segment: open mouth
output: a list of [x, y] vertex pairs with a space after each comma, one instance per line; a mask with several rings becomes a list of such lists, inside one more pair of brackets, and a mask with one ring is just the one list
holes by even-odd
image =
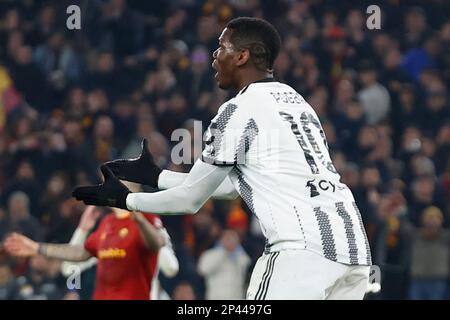
[[214, 75], [214, 79], [215, 79], [217, 80], [219, 76], [219, 73], [216, 66], [215, 61], [216, 60], [214, 60], [211, 65], [212, 67], [216, 72]]

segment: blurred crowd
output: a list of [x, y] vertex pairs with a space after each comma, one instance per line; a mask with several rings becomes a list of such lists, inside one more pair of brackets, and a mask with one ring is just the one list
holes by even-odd
[[[382, 271], [382, 292], [367, 296], [372, 299], [450, 299], [450, 25], [450, 3], [444, 0], [379, 2], [382, 21], [380, 30], [368, 30], [366, 8], [375, 1], [352, 1], [236, 0], [155, 0], [149, 1], [113, 0], [66, 1], [2, 0], [0, 5], [0, 242], [10, 231], [17, 231], [39, 241], [61, 243], [69, 241], [85, 207], [69, 195], [74, 186], [100, 182], [98, 165], [108, 160], [139, 155], [141, 138], [148, 138], [151, 150], [160, 166], [177, 171], [188, 172], [190, 164], [171, 164], [172, 131], [180, 127], [194, 131], [194, 120], [201, 120], [205, 129], [221, 104], [235, 94], [217, 89], [211, 66], [212, 53], [218, 45], [218, 37], [225, 24], [233, 17], [246, 15], [266, 18], [276, 26], [282, 36], [283, 46], [274, 68], [276, 79], [291, 85], [311, 104], [321, 119], [337, 170], [355, 194], [369, 238], [374, 262]], [[209, 200], [195, 216], [162, 217], [180, 262], [180, 273], [173, 279], [161, 279], [161, 284], [172, 299], [243, 298], [250, 270], [263, 250], [264, 240], [256, 220], [240, 199], [230, 202]], [[0, 251], [0, 299], [89, 299], [94, 279], [87, 271], [81, 290], [68, 290], [64, 279], [59, 272], [59, 262], [37, 256], [30, 260], [12, 259]], [[77, 3], [81, 9], [81, 30], [68, 30], [66, 7]], [[191, 157], [195, 160], [201, 150], [193, 150]]]

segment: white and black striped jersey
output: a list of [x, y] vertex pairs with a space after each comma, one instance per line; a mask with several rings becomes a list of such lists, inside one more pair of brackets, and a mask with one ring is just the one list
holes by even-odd
[[202, 161], [216, 165], [230, 165], [234, 167], [230, 174], [230, 178], [238, 192], [258, 219], [267, 241], [267, 250], [272, 252], [290, 248], [309, 250], [318, 253], [331, 260], [352, 265], [371, 265], [370, 249], [359, 211], [351, 191], [346, 185], [340, 182], [340, 177], [332, 163], [323, 129], [317, 116], [313, 109], [300, 94], [288, 85], [267, 79], [249, 85], [220, 107], [216, 116], [212, 121], [206, 133], [206, 145], [202, 155]]

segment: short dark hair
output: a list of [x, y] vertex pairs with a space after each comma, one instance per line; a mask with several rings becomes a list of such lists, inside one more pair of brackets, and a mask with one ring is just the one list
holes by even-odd
[[280, 50], [281, 42], [280, 35], [272, 24], [262, 19], [249, 17], [241, 17], [231, 20], [225, 27], [232, 30], [230, 41], [237, 49], [248, 49], [250, 52], [250, 58], [257, 67], [262, 67], [266, 69], [272, 69], [275, 60]]

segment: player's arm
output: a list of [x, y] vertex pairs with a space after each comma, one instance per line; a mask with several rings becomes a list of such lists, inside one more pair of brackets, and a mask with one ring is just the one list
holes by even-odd
[[84, 261], [91, 257], [91, 254], [85, 250], [83, 246], [66, 244], [61, 244], [39, 243], [17, 233], [13, 233], [7, 237], [4, 242], [4, 246], [6, 250], [10, 255], [18, 257], [31, 257], [40, 254], [47, 257], [71, 261]]
[[162, 215], [193, 214], [198, 211], [232, 170], [232, 166], [217, 166], [205, 163], [198, 159], [182, 184], [170, 189], [153, 193], [131, 193], [129, 189], [123, 184], [114, 175], [110, 169], [104, 165], [100, 167], [105, 179], [102, 185], [77, 187], [72, 193], [75, 198], [84, 202], [85, 204], [116, 207], [132, 211], [149, 212]]
[[195, 214], [210, 197], [227, 176], [233, 167], [220, 167], [205, 163], [198, 159], [181, 185], [163, 191], [152, 193], [130, 193], [127, 197], [126, 202], [128, 209], [137, 211], [152, 212], [163, 215], [186, 213]]
[[[64, 261], [61, 265], [61, 271], [62, 275], [67, 277], [73, 274], [73, 270], [77, 269], [80, 273], [94, 266], [97, 262], [97, 257], [92, 257], [85, 261], [80, 262], [68, 261]], [[69, 244], [73, 246], [83, 246], [88, 236], [89, 232], [82, 229], [79, 226], [75, 231], [71, 239]]]
[[[196, 213], [204, 203], [208, 200], [234, 167], [235, 164], [246, 160], [246, 155], [258, 132], [258, 128], [254, 119], [249, 117], [247, 108], [239, 108], [233, 103], [222, 106], [216, 121], [212, 122], [207, 132], [209, 137], [202, 155], [202, 160], [197, 160], [182, 184], [163, 191], [152, 193], [131, 193], [118, 179], [123, 179], [144, 184], [148, 184], [156, 188], [161, 169], [155, 166], [153, 161], [143, 161], [144, 156], [132, 161], [128, 160], [106, 164], [101, 167], [105, 180], [103, 184], [96, 186], [77, 187], [73, 193], [74, 197], [88, 204], [117, 207], [133, 211], [150, 212], [163, 215], [170, 215], [188, 213]], [[215, 136], [221, 136], [226, 143], [213, 143]], [[128, 171], [126, 175], [117, 173], [117, 178], [113, 171], [122, 172]], [[215, 129], [217, 122], [221, 122], [219, 132]], [[144, 140], [143, 151], [147, 149]], [[145, 157], [150, 158], [150, 154], [146, 152]], [[220, 166], [209, 163], [221, 164]], [[113, 168], [120, 168], [120, 171]]]
[[[77, 228], [73, 234], [69, 244], [72, 245], [83, 246], [88, 236], [90, 231], [94, 228], [96, 222], [100, 216], [100, 211], [94, 206], [87, 206], [81, 217], [79, 224]], [[74, 262], [64, 261], [61, 265], [61, 273], [67, 277], [73, 274], [73, 270], [76, 268], [80, 273], [90, 268], [97, 263], [97, 259], [95, 257], [91, 257], [89, 260], [81, 262]]]
[[137, 226], [142, 239], [147, 249], [153, 251], [157, 251], [163, 247], [165, 243], [164, 238], [160, 231], [147, 220], [141, 212], [132, 212], [133, 218]]
[[[181, 173], [168, 170], [163, 170], [156, 165], [149, 149], [147, 140], [143, 138], [141, 153], [139, 157], [135, 159], [122, 159], [106, 162], [105, 165], [120, 179], [150, 186], [164, 190], [176, 187], [181, 185], [187, 177], [188, 173]], [[239, 195], [228, 177], [219, 186], [212, 195], [212, 198], [219, 199], [234, 199]]]
[[169, 235], [165, 227], [160, 229], [164, 237], [165, 241], [165, 245], [160, 249], [158, 257], [158, 265], [161, 270], [166, 277], [171, 278], [175, 276], [179, 271], [179, 263], [175, 253], [173, 249], [171, 240]]
[[[189, 174], [183, 173], [167, 170], [163, 170], [159, 176], [158, 183], [158, 188], [163, 190], [172, 188], [181, 185]], [[236, 190], [229, 177], [227, 176], [224, 180], [214, 192], [211, 197], [214, 199], [228, 200], [232, 200], [238, 198], [239, 194]]]
[[83, 272], [87, 270], [96, 265], [98, 261], [96, 257], [92, 257], [88, 259], [88, 260], [80, 262], [74, 262], [64, 261], [61, 266], [61, 273], [64, 277], [68, 277], [74, 274], [82, 273]]

